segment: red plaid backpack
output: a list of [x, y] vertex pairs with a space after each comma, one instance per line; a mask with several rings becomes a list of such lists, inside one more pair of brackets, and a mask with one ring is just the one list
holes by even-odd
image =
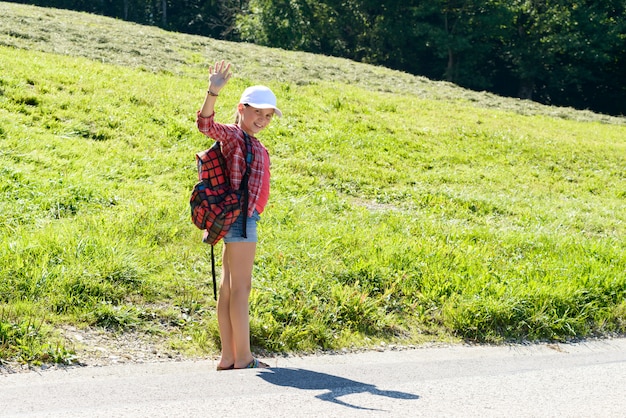
[[[228, 171], [225, 159], [221, 151], [221, 146], [219, 142], [215, 142], [211, 148], [195, 155], [198, 168], [199, 182], [194, 186], [190, 199], [191, 216], [194, 224], [200, 229], [205, 230], [202, 241], [211, 245], [212, 270], [214, 294], [216, 299], [216, 286], [214, 252], [214, 247], [227, 233], [230, 227], [243, 211], [247, 215], [248, 199], [248, 190], [247, 186], [253, 155], [248, 134], [244, 132], [244, 139], [246, 147], [246, 170], [239, 189], [235, 190], [231, 188]], [[246, 237], [246, 215], [243, 220], [243, 237]]]

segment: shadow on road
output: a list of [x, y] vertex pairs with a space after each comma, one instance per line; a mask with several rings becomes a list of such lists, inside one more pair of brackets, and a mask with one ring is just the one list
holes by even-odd
[[314, 396], [321, 400], [330, 402], [345, 406], [350, 408], [364, 410], [375, 410], [350, 404], [339, 399], [339, 397], [359, 393], [369, 393], [375, 395], [398, 399], [414, 400], [419, 399], [419, 395], [395, 391], [380, 390], [374, 385], [369, 384], [327, 374], [302, 369], [280, 368], [274, 368], [260, 371], [258, 375], [267, 382], [278, 386], [291, 387], [304, 390], [327, 390], [328, 392]]

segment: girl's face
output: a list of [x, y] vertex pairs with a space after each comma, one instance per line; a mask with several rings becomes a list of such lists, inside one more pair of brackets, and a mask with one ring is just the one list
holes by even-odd
[[250, 135], [255, 135], [269, 125], [274, 115], [274, 109], [265, 109], [255, 108], [249, 105], [239, 104], [238, 109], [240, 115], [239, 126]]

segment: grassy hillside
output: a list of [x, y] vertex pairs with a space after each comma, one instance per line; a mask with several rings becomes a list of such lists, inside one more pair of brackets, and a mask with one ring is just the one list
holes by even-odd
[[263, 83], [275, 89], [284, 115], [259, 136], [272, 154], [272, 197], [260, 225], [260, 240], [251, 299], [252, 337], [256, 349], [275, 353], [457, 339], [493, 342], [508, 340], [559, 340], [626, 332], [626, 119], [550, 107], [468, 91], [410, 75], [335, 58], [265, 48], [167, 32], [102, 17], [0, 2], [0, 359], [34, 363], [71, 361], [86, 351], [84, 340], [74, 338], [77, 329], [148, 340], [185, 355], [214, 355], [217, 351], [218, 338], [207, 248], [189, 219], [188, 196], [195, 179], [194, 155], [211, 142], [196, 131], [193, 121], [206, 89], [208, 64], [222, 58], [235, 64], [235, 77], [218, 100], [218, 120], [230, 121], [241, 90], [250, 84]]

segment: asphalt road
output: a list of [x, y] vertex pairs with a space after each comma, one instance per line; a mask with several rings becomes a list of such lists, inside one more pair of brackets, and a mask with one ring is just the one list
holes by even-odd
[[213, 361], [131, 364], [0, 375], [0, 417], [359, 417], [626, 417], [626, 339], [611, 339], [571, 344], [552, 344], [501, 346], [459, 346], [420, 348], [394, 351], [268, 359], [274, 368], [266, 370], [242, 370], [217, 372]]

